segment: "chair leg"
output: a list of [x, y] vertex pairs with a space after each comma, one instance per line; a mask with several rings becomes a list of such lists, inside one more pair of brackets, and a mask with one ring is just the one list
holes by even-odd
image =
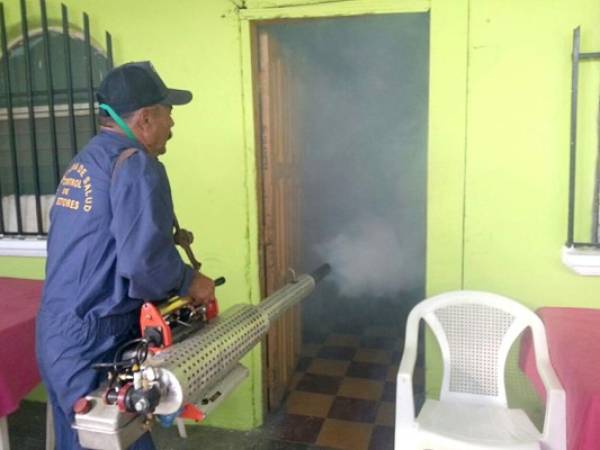
[[55, 450], [55, 444], [54, 423], [51, 403], [48, 399], [47, 405], [46, 422], [46, 435], [45, 450]]
[[177, 418], [176, 421], [178, 431], [181, 438], [187, 438], [187, 434], [184, 420], [181, 418]]
[[8, 426], [7, 417], [5, 416], [1, 418], [0, 419], [0, 450], [10, 450], [9, 436], [8, 431]]

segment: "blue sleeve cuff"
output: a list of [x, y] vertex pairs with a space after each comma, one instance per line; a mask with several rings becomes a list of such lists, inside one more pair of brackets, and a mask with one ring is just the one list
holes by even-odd
[[186, 264], [184, 266], [185, 270], [183, 280], [179, 289], [178, 294], [180, 296], [185, 296], [188, 294], [189, 288], [194, 277], [196, 272], [193, 268]]

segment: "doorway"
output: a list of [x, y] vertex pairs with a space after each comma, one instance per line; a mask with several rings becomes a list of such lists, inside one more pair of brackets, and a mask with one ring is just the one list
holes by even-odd
[[[381, 402], [394, 403], [384, 393], [393, 390], [394, 373], [400, 360], [405, 319], [412, 306], [425, 296], [425, 275], [429, 27], [428, 13], [409, 13], [317, 19], [260, 22], [254, 25], [254, 54], [257, 137], [260, 183], [262, 272], [263, 294], [268, 295], [289, 281], [289, 268], [308, 273], [323, 262], [330, 262], [333, 272], [298, 309], [285, 316], [270, 332], [267, 342], [266, 376], [269, 408], [276, 412], [287, 394], [287, 404], [301, 391], [312, 396], [299, 403], [320, 403], [313, 411], [320, 424], [317, 434], [302, 441], [343, 448], [327, 440], [325, 426], [332, 413], [336, 426], [350, 418], [343, 410], [371, 411], [372, 421], [368, 439], [374, 439]], [[354, 383], [361, 390], [372, 387], [380, 398], [352, 398], [345, 386]]]

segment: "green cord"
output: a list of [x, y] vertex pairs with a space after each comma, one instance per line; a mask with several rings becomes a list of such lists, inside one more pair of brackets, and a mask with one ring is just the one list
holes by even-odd
[[109, 105], [105, 104], [99, 104], [99, 108], [107, 112], [110, 116], [124, 132], [128, 137], [134, 141], [138, 141], [137, 140], [131, 129], [129, 127], [115, 111]]

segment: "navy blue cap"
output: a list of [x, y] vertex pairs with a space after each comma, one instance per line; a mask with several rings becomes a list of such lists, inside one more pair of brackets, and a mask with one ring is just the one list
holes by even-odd
[[[97, 99], [100, 104], [107, 104], [118, 114], [128, 113], [144, 107], [158, 104], [171, 105], [181, 105], [189, 103], [192, 99], [192, 93], [186, 90], [168, 89], [149, 61], [127, 63], [117, 67], [108, 72], [98, 88]], [[105, 111], [101, 110], [100, 113], [106, 115]]]

